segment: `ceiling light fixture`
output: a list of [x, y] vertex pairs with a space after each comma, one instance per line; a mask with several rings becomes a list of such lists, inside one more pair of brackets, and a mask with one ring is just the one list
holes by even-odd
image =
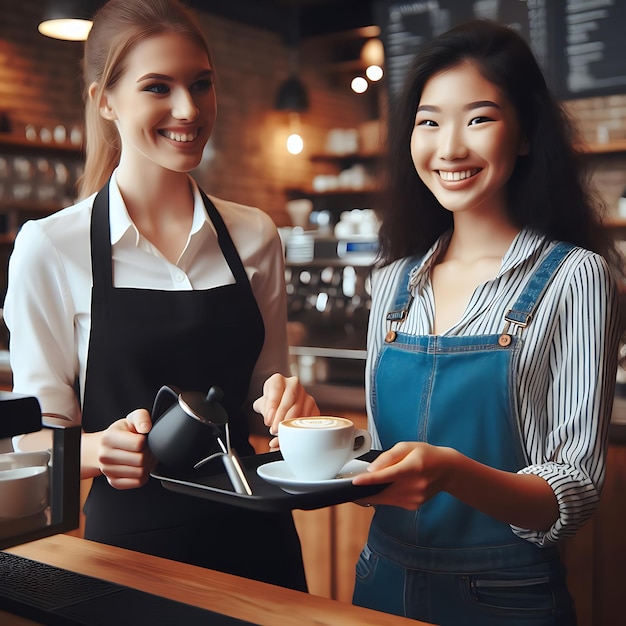
[[47, 0], [43, 14], [42, 19], [37, 28], [41, 34], [53, 38], [72, 41], [84, 41], [87, 37], [92, 26], [92, 18], [96, 11], [103, 2], [95, 0]]
[[287, 141], [287, 149], [289, 153], [296, 155], [301, 153], [304, 147], [304, 143], [300, 133], [300, 113], [309, 109], [309, 100], [307, 90], [298, 75], [300, 32], [299, 9], [294, 5], [291, 10], [288, 31], [285, 37], [289, 53], [290, 76], [278, 87], [274, 106], [276, 110], [289, 112], [289, 135]]
[[284, 81], [279, 87], [276, 98], [275, 105], [275, 110], [280, 110], [298, 112], [306, 111], [309, 107], [308, 94], [303, 84], [295, 74]]

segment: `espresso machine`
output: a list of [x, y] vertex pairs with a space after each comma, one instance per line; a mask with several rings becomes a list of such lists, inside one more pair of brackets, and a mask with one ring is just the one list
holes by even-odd
[[298, 375], [303, 384], [337, 388], [346, 392], [352, 389], [362, 391], [364, 382], [367, 326], [371, 302], [371, 269], [377, 253], [378, 243], [376, 234], [350, 236], [339, 238], [333, 235], [294, 228], [285, 242], [287, 299], [292, 373]]

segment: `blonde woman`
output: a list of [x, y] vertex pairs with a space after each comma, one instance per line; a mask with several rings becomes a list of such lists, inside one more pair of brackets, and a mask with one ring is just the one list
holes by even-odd
[[[85, 47], [84, 68], [87, 143], [85, 172], [81, 185], [81, 201], [47, 218], [25, 224], [15, 242], [5, 307], [15, 391], [38, 396], [46, 419], [83, 424], [81, 476], [94, 479], [86, 504], [86, 538], [303, 590], [306, 586], [299, 543], [291, 516], [255, 514], [168, 491], [148, 476], [154, 460], [145, 442], [152, 423], [149, 411], [159, 388], [167, 383], [188, 391], [207, 391], [213, 384], [223, 388], [233, 445], [241, 456], [254, 453], [248, 439], [248, 417], [255, 416], [250, 399], [259, 396], [263, 381], [275, 373], [288, 372], [283, 257], [277, 231], [271, 219], [262, 211], [205, 195], [187, 173], [198, 166], [216, 118], [215, 71], [205, 38], [192, 13], [176, 0], [111, 0], [98, 11]], [[318, 408], [299, 386], [291, 411], [310, 413]], [[265, 421], [273, 433], [285, 413], [279, 411]], [[18, 446], [37, 445], [24, 439]]]

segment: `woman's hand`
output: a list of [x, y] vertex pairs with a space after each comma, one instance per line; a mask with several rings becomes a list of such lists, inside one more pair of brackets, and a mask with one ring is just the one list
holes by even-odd
[[[321, 414], [313, 397], [309, 395], [296, 377], [286, 377], [280, 374], [274, 374], [264, 382], [263, 395], [253, 402], [253, 409], [262, 415], [265, 423], [272, 435], [276, 435], [278, 431], [278, 425], [282, 420], [303, 416], [316, 416]], [[278, 448], [278, 442], [275, 437], [270, 443], [270, 447]]]
[[353, 485], [365, 485], [391, 483], [388, 487], [376, 495], [367, 498], [367, 504], [382, 504], [396, 506], [410, 510], [416, 509], [435, 495], [444, 489], [452, 469], [455, 451], [449, 448], [440, 447], [421, 442], [401, 442], [379, 455], [368, 467], [368, 471], [358, 475], [353, 480]]
[[136, 409], [126, 417], [115, 422], [102, 432], [98, 452], [98, 463], [101, 472], [115, 489], [130, 489], [140, 487], [147, 482], [151, 470], [156, 462], [147, 445], [147, 434], [152, 427], [152, 423], [149, 412], [144, 409]]
[[451, 448], [435, 446], [422, 442], [400, 442], [376, 458], [370, 465], [367, 472], [357, 475], [351, 482], [355, 485], [365, 485], [390, 483], [388, 487], [361, 503], [390, 505], [415, 510], [439, 492], [444, 491], [482, 512], [507, 523], [522, 528], [545, 531], [557, 521], [559, 514], [559, 506], [553, 489], [544, 478], [536, 475], [512, 472], [497, 469], [480, 463]]

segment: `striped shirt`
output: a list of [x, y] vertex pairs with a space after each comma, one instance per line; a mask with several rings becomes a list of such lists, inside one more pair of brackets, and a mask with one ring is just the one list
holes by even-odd
[[[529, 465], [518, 472], [542, 476], [553, 489], [559, 505], [559, 518], [547, 532], [511, 527], [517, 535], [538, 545], [549, 545], [574, 534], [595, 511], [605, 476], [605, 461], [615, 382], [619, 333], [619, 308], [616, 283], [603, 257], [581, 248], [575, 248], [558, 270], [544, 294], [529, 325], [522, 333], [523, 343], [517, 367], [517, 406]], [[504, 316], [522, 291], [528, 276], [555, 244], [531, 231], [523, 230], [518, 234], [505, 255], [498, 275], [475, 290], [461, 319], [442, 334], [452, 336], [502, 333], [504, 326]], [[372, 415], [370, 400], [374, 364], [388, 329], [386, 313], [391, 310], [398, 281], [405, 265], [403, 259], [374, 271], [372, 278], [372, 306], [367, 340], [366, 389], [368, 420], [375, 447], [381, 448]], [[402, 326], [402, 332], [418, 335], [433, 334], [435, 308], [429, 270], [449, 240], [448, 234], [441, 237], [420, 261], [416, 261], [409, 285], [415, 299]]]

